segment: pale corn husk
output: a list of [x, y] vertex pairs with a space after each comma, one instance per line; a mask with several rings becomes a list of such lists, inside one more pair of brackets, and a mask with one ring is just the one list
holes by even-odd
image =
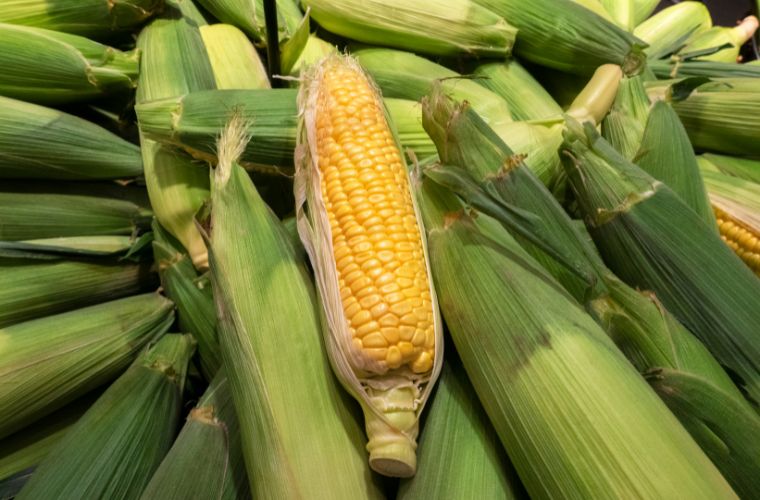
[[447, 193], [423, 181], [419, 194], [425, 218], [433, 270], [445, 319], [473, 386], [529, 494], [534, 497], [578, 498], [615, 497], [667, 497], [684, 495], [690, 498], [735, 498], [733, 491], [697, 445], [600, 328], [494, 220], [482, 214], [476, 218], [463, 211], [463, 205]]
[[168, 334], [145, 349], [127, 371], [116, 380], [48, 455], [16, 498], [20, 499], [55, 498], [137, 498], [147, 484], [174, 440], [182, 408], [183, 395], [187, 366], [195, 346], [192, 335]]
[[101, 384], [113, 379], [132, 360], [139, 349], [147, 342], [166, 331], [173, 320], [173, 306], [171, 302], [155, 293], [151, 293], [117, 300], [69, 312], [29, 321], [4, 328], [0, 334], [3, 341], [0, 357], [0, 436], [4, 437], [55, 410]]
[[240, 441], [240, 431], [230, 393], [229, 383], [224, 372], [219, 372], [196, 405], [191, 411], [176, 440], [140, 497], [144, 500], [163, 500], [196, 498], [200, 499], [247, 500], [250, 496]]
[[497, 434], [485, 413], [456, 355], [448, 352], [437, 387], [426, 418], [419, 446], [419, 469], [413, 478], [401, 480], [396, 498], [403, 500], [434, 498], [440, 500], [453, 500], [466, 498], [509, 499], [528, 498], [500, 442]]
[[98, 97], [119, 92], [128, 92], [135, 87], [138, 68], [138, 51], [123, 52], [79, 36], [36, 28], [0, 23], [0, 64], [4, 69], [0, 78], [0, 93], [5, 96], [45, 104], [60, 104]]
[[513, 119], [518, 121], [527, 120], [539, 120], [558, 117], [562, 114], [562, 109], [530, 73], [514, 59], [503, 62], [483, 64], [474, 71], [474, 75], [480, 77], [476, 81], [501, 97], [507, 102]]
[[602, 122], [602, 135], [607, 140], [628, 159], [634, 159], [640, 148], [645, 132], [649, 115], [650, 103], [647, 95], [642, 76], [638, 75], [633, 77], [626, 77], [621, 80], [617, 95], [609, 113]]
[[647, 65], [654, 73], [659, 78], [675, 78], [693, 76], [720, 77], [751, 77], [756, 78], [760, 77], [760, 66], [748, 63], [743, 64], [707, 61], [695, 60], [691, 59], [683, 61], [678, 58], [673, 57], [669, 59], [663, 60], [648, 61]]
[[410, 150], [419, 158], [424, 158], [436, 153], [434, 145], [422, 126], [422, 121], [421, 104], [415, 100], [392, 98], [385, 98], [384, 103], [386, 108], [398, 133], [399, 140], [404, 151]]
[[[199, 3], [221, 22], [236, 26], [244, 31], [257, 45], [266, 45], [266, 30], [263, 0], [199, 0]], [[281, 43], [295, 36], [303, 20], [303, 16], [295, 0], [276, 0], [277, 14], [278, 37]]]
[[0, 327], [6, 326], [42, 316], [54, 314], [118, 298], [154, 288], [157, 283], [154, 275], [146, 264], [73, 261], [63, 260], [44, 262], [39, 260], [8, 259], [0, 261], [0, 273], [3, 277], [3, 287], [0, 287]]
[[454, 56], [460, 54], [503, 57], [509, 54], [515, 41], [516, 31], [504, 18], [471, 0], [449, 0], [437, 2], [429, 2], [422, 0], [303, 0], [304, 7], [310, 9], [311, 15], [321, 26], [334, 33], [360, 42], [394, 47], [419, 53]]
[[660, 2], [657, 0], [633, 0], [634, 10], [634, 26], [637, 26], [647, 19], [655, 11], [657, 7]]
[[0, 22], [21, 25], [31, 26], [75, 34], [91, 38], [101, 39], [136, 29], [141, 24], [159, 10], [163, 3], [159, 0], [119, 0], [115, 1], [101, 0], [5, 0], [0, 11]]
[[742, 45], [753, 37], [758, 27], [758, 19], [754, 16], [748, 16], [738, 25], [734, 27], [726, 27], [716, 26], [691, 38], [687, 44], [681, 49], [680, 54], [687, 54], [713, 48], [717, 49], [725, 45], [730, 45], [711, 54], [699, 55], [693, 59], [699, 60], [732, 63], [736, 63]]
[[359, 50], [354, 53], [359, 63], [374, 80], [380, 88], [384, 97], [409, 99], [417, 101], [430, 92], [436, 81], [444, 79], [443, 86], [457, 99], [468, 100], [477, 112], [491, 125], [512, 121], [511, 115], [507, 101], [474, 81], [464, 78], [456, 78], [462, 75], [412, 53], [389, 49], [371, 48]]
[[300, 53], [298, 58], [294, 63], [288, 74], [292, 76], [296, 76], [307, 67], [315, 63], [322, 58], [337, 51], [336, 46], [328, 42], [321, 39], [314, 34], [310, 34], [307, 42]]
[[120, 236], [80, 236], [36, 239], [23, 241], [0, 241], [0, 257], [51, 260], [57, 260], [68, 257], [98, 257], [115, 256], [121, 254], [127, 254], [141, 239], [134, 236]]
[[207, 380], [211, 380], [221, 365], [221, 356], [217, 334], [217, 321], [210, 281], [207, 277], [198, 275], [188, 254], [172, 236], [154, 220], [153, 227], [154, 240], [152, 245], [155, 260], [158, 265], [163, 291], [177, 306], [178, 326], [183, 331], [193, 334], [198, 343], [198, 353], [201, 371]]
[[[330, 361], [338, 378], [346, 389], [362, 406], [368, 438], [367, 448], [371, 467], [381, 474], [404, 477], [414, 474], [416, 467], [415, 449], [419, 418], [439, 374], [443, 360], [443, 345], [442, 326], [430, 272], [430, 265], [423, 236], [422, 246], [430, 287], [435, 337], [433, 366], [430, 372], [415, 374], [406, 366], [392, 370], [380, 362], [375, 365], [369, 363], [356, 352], [340, 295], [338, 271], [335, 263], [330, 225], [322, 193], [317, 148], [317, 102], [322, 84], [322, 73], [330, 64], [344, 65], [365, 76], [369, 85], [375, 85], [355, 59], [348, 56], [329, 56], [310, 70], [303, 80], [298, 99], [303, 116], [299, 129], [294, 185], [298, 231], [315, 273], [318, 294], [323, 307], [324, 336]], [[414, 199], [411, 198], [422, 238], [422, 221]], [[382, 109], [381, 93], [376, 89], [376, 103]]]
[[600, 64], [611, 63], [622, 66], [626, 73], [636, 72], [642, 62], [641, 50], [644, 45], [634, 36], [582, 6], [568, 0], [535, 0], [528, 3], [518, 0], [475, 0], [480, 4], [489, 8], [506, 19], [518, 29], [519, 42], [514, 49], [518, 56], [537, 64], [573, 73], [585, 75], [591, 74]]
[[[267, 498], [320, 498], [343, 499], [378, 498], [382, 495], [367, 465], [361, 429], [344, 394], [331, 372], [321, 337], [316, 296], [300, 253], [296, 253], [281, 223], [262, 200], [244, 169], [233, 160], [245, 146], [245, 126], [235, 119], [223, 135], [219, 148], [220, 158], [213, 183], [209, 242], [212, 277], [219, 321], [222, 356], [228, 374], [231, 392], [241, 430], [241, 439], [252, 496]], [[340, 471], [340, 482], [324, 471]]]
[[200, 26], [200, 33], [210, 61], [217, 89], [255, 89], [271, 87], [266, 70], [255, 48], [247, 38], [244, 33], [234, 26], [222, 24]]
[[635, 11], [636, 9], [634, 0], [599, 0], [600, 3], [609, 14], [613, 21], [613, 22], [626, 31], [631, 32], [637, 23], [635, 19], [636, 15]]
[[10, 193], [0, 193], [0, 240], [11, 241], [19, 241], [74, 236], [130, 235], [147, 227], [152, 215], [150, 211], [128, 201], [79, 195]]
[[694, 1], [683, 1], [664, 9], [638, 25], [633, 31], [634, 35], [649, 45], [645, 50], [650, 57], [655, 59], [676, 51], [686, 43], [688, 39], [712, 28], [712, 21], [708, 9], [702, 2]]
[[142, 166], [139, 148], [100, 127], [80, 118], [49, 108], [0, 96], [0, 155], [0, 178], [87, 180], [127, 178], [142, 175]]
[[17, 432], [0, 441], [0, 499], [9, 496], [14, 496], [20, 488], [12, 493], [6, 492], [3, 488], [4, 483], [10, 479], [28, 479], [34, 469], [92, 405], [103, 391], [97, 389], [82, 397], [25, 428], [22, 432]]
[[565, 165], [588, 227], [603, 257], [613, 271], [631, 286], [653, 291], [669, 311], [699, 338], [722, 365], [733, 372], [736, 382], [755, 405], [760, 401], [760, 344], [755, 333], [760, 320], [760, 282], [736, 255], [721, 241], [720, 236], [668, 188], [622, 157], [590, 128], [569, 133], [563, 146], [568, 152]]
[[610, 13], [602, 4], [600, 0], [571, 0], [575, 3], [582, 6], [608, 21], [615, 23]]
[[705, 161], [715, 168], [710, 170], [718, 171], [728, 175], [756, 183], [760, 183], [760, 160], [756, 160], [709, 153], [701, 154], [698, 159], [701, 168]]
[[696, 149], [740, 156], [760, 155], [760, 111], [760, 80], [753, 78], [738, 78], [717, 78], [705, 83], [698, 80], [693, 83], [703, 83], [684, 98], [683, 93], [678, 91], [682, 86], [690, 85], [693, 80], [688, 79], [680, 81], [684, 84], [679, 86], [679, 81], [663, 80], [646, 84], [650, 98], [657, 98], [663, 95], [674, 92], [679, 95], [672, 99], [672, 104], [688, 133], [693, 145]]

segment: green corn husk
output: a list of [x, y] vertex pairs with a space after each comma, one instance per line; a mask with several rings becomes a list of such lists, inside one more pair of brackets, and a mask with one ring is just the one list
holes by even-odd
[[657, 100], [652, 107], [643, 136], [636, 162], [640, 168], [656, 179], [664, 183], [676, 193], [686, 205], [690, 208], [710, 227], [717, 231], [714, 213], [710, 205], [697, 161], [686, 131], [669, 103]]
[[361, 65], [370, 75], [380, 88], [384, 97], [409, 99], [417, 101], [430, 92], [436, 81], [445, 79], [443, 85], [456, 99], [469, 101], [477, 112], [491, 125], [512, 121], [508, 103], [498, 95], [475, 82], [468, 79], [456, 78], [462, 75], [412, 53], [389, 49], [371, 48], [356, 51], [354, 54]]
[[95, 390], [47, 416], [24, 429], [0, 441], [0, 499], [9, 496], [14, 496], [20, 488], [12, 493], [3, 490], [3, 485], [9, 478], [20, 479], [28, 479], [34, 469], [92, 405], [101, 394], [102, 390]]
[[[302, 260], [280, 222], [264, 203], [244, 170], [234, 160], [244, 147], [244, 124], [232, 124], [224, 133], [219, 148], [220, 158], [212, 186], [210, 257], [216, 304], [219, 318], [222, 356], [230, 382], [230, 389], [241, 429], [241, 439], [251, 490], [254, 497], [279, 498], [319, 498], [342, 499], [381, 498], [381, 493], [368, 467], [363, 435], [347, 396], [333, 376], [322, 341], [318, 306], [314, 289]], [[324, 471], [340, 471], [340, 482]], [[240, 239], [241, 229], [248, 236]]]
[[0, 98], [0, 178], [9, 179], [25, 178], [29, 179], [86, 180], [127, 178], [142, 175], [142, 166], [139, 148], [100, 127], [80, 118], [49, 108], [4, 97]]
[[596, 14], [606, 20], [615, 23], [610, 13], [599, 0], [571, 0], [575, 3], [582, 6]]
[[756, 78], [760, 77], [760, 67], [747, 63], [743, 64], [708, 61], [690, 59], [683, 61], [676, 57], [672, 57], [668, 60], [657, 60], [648, 62], [648, 66], [658, 78], [665, 79], [671, 79], [692, 76], [719, 77], [749, 77]]
[[231, 25], [218, 24], [201, 26], [200, 31], [213, 72], [217, 88], [221, 89], [240, 88], [255, 89], [271, 87], [266, 70], [255, 48], [242, 31]]
[[[241, 29], [258, 45], [266, 45], [266, 31], [263, 0], [199, 0], [200, 4], [214, 16], [222, 22], [236, 26]], [[303, 16], [295, 0], [276, 0], [277, 14], [278, 37], [281, 43], [293, 37], [298, 30], [302, 22]]]
[[622, 66], [626, 74], [635, 72], [642, 63], [641, 50], [644, 44], [634, 36], [587, 9], [569, 0], [538, 0], [527, 3], [520, 0], [475, 0], [480, 4], [489, 8], [506, 19], [519, 30], [519, 41], [515, 47], [515, 54], [534, 63], [560, 70], [588, 76], [599, 66], [606, 63], [612, 63]]
[[134, 30], [162, 7], [163, 2], [159, 0], [119, 0], [115, 1], [101, 0], [5, 0], [0, 11], [0, 22], [13, 24], [30, 26], [69, 33], [92, 38], [101, 39]]
[[135, 87], [139, 56], [136, 51], [123, 52], [76, 35], [35, 28], [0, 23], [0, 64], [4, 69], [0, 78], [0, 93], [5, 96], [45, 104], [59, 104], [84, 100], [120, 92], [128, 92]]
[[634, 0], [599, 0], [602, 5], [609, 14], [615, 24], [629, 32], [633, 30], [636, 25], [635, 16], [635, 4]]
[[0, 290], [0, 327], [36, 318], [41, 316], [54, 314], [118, 298], [154, 288], [158, 282], [147, 264], [93, 262], [64, 260], [49, 262], [36, 260], [0, 259], [0, 273], [3, 277], [3, 286]]
[[20, 500], [44, 498], [138, 498], [172, 445], [181, 413], [187, 366], [195, 347], [192, 335], [168, 334], [146, 349], [118, 380], [114, 382], [48, 455], [16, 498]]
[[697, 157], [701, 168], [707, 164], [713, 166], [712, 170], [718, 171], [728, 175], [756, 183], [760, 183], [760, 160], [756, 160], [716, 154], [709, 153], [705, 153]]
[[[154, 21], [142, 31], [138, 40], [138, 47], [143, 52], [140, 78], [136, 98], [137, 104], [183, 94], [191, 91], [215, 88], [214, 74], [197, 24], [180, 10], [168, 6], [162, 18]], [[147, 187], [157, 219], [188, 251], [196, 268], [205, 270], [208, 266], [208, 257], [205, 245], [194, 223], [195, 214], [209, 196], [209, 170], [203, 165], [195, 165], [191, 159], [146, 137], [143, 123], [138, 115], [141, 137], [142, 154]]]
[[639, 25], [648, 18], [649, 18], [656, 9], [659, 3], [659, 0], [633, 0], [634, 12], [634, 27]]
[[527, 120], [538, 120], [557, 117], [562, 114], [562, 109], [549, 94], [517, 60], [512, 59], [505, 62], [483, 64], [475, 70], [474, 75], [480, 77], [476, 81], [501, 97], [507, 102], [513, 119], [518, 121]]
[[48, 260], [57, 260], [68, 258], [112, 257], [129, 254], [141, 241], [145, 234], [140, 237], [130, 236], [82, 236], [35, 239], [23, 241], [0, 241], [0, 257], [19, 259], [17, 258]]
[[229, 383], [224, 372], [219, 372], [195, 407], [190, 413], [179, 435], [140, 498], [144, 500], [177, 500], [189, 498], [231, 500], [237, 499], [244, 500], [250, 497], [240, 442], [240, 431], [230, 393]]
[[689, 135], [695, 149], [740, 156], [760, 155], [760, 90], [760, 80], [753, 78], [717, 78], [700, 85], [685, 98], [679, 89], [683, 86], [699, 84], [705, 80], [688, 79], [680, 81], [663, 80], [646, 84], [650, 98], [657, 98], [665, 94], [675, 94], [672, 103]]
[[498, 499], [528, 498], [504, 450], [494, 429], [476, 396], [456, 355], [450, 355], [449, 351], [425, 422], [418, 449], [419, 467], [414, 477], [401, 481], [397, 496], [398, 500], [410, 500], [432, 498], [439, 500], [450, 500], [467, 498]]
[[[705, 390], [724, 400], [726, 405], [752, 412], [730, 380], [701, 344], [650, 296], [643, 295], [620, 282], [603, 264], [590, 239], [590, 235], [569, 218], [549, 192], [542, 188], [524, 167], [514, 162], [511, 152], [472, 111], [462, 107], [454, 107], [437, 95], [431, 98], [426, 124], [430, 128], [446, 126], [446, 135], [436, 135], [440, 147], [446, 146], [441, 153], [441, 159], [463, 167], [491, 183], [484, 190], [500, 197], [504, 206], [516, 210], [529, 210], [528, 214], [540, 215], [540, 219], [533, 218], [528, 228], [529, 235], [559, 235], [563, 237], [553, 241], [554, 254], [562, 255], [584, 275], [593, 278], [580, 295], [574, 294], [639, 370], [648, 376], [666, 369], [678, 369], [683, 376], [694, 376], [705, 383]], [[745, 458], [736, 462], [734, 456], [746, 457], [756, 447], [745, 435], [755, 426], [745, 415], [743, 423], [723, 422], [722, 413], [713, 406], [696, 401], [700, 413], [699, 417], [684, 412], [676, 413], [692, 435], [726, 475], [731, 476], [733, 484], [747, 484]], [[577, 287], [577, 276], [545, 264], [546, 269], [571, 292]], [[518, 238], [524, 248], [542, 263], [546, 263], [544, 251]], [[427, 176], [439, 180], [443, 167], [427, 168]], [[663, 389], [657, 392], [668, 405], [675, 404], [669, 392]], [[520, 233], [500, 215], [498, 220], [517, 237]], [[704, 432], [705, 425], [716, 429], [720, 436]], [[499, 170], [504, 163], [511, 166], [505, 170]], [[655, 378], [650, 376], [650, 383], [654, 385]]]
[[724, 479], [666, 407], [594, 322], [494, 220], [482, 215], [475, 218], [462, 211], [462, 204], [448, 194], [424, 181], [419, 194], [425, 217], [434, 278], [439, 289], [443, 313], [470, 380], [529, 494], [534, 497], [578, 498], [615, 497], [649, 497], [730, 498], [735, 496]]
[[[446, 56], [469, 54], [481, 56], [505, 57], [511, 52], [517, 30], [499, 15], [471, 0], [448, 0], [440, 2], [426, 2], [422, 0], [361, 0], [357, 1], [303, 0], [303, 7], [309, 9], [313, 18], [324, 28], [341, 36], [366, 43], [394, 47], [419, 53]], [[420, 26], [427, 27], [421, 31]]]
[[315, 34], [310, 34], [307, 43], [303, 48], [298, 58], [288, 73], [291, 76], [298, 76], [304, 68], [316, 62], [326, 56], [337, 51], [336, 46], [319, 38]]
[[89, 196], [51, 194], [0, 193], [0, 240], [17, 241], [74, 236], [129, 235], [148, 226], [152, 215], [150, 211], [127, 201]]
[[602, 135], [607, 140], [624, 156], [628, 159], [633, 160], [641, 147], [641, 142], [645, 134], [649, 113], [650, 103], [643, 83], [642, 76], [638, 75], [633, 77], [626, 77], [621, 80], [615, 100], [608, 114], [602, 123]]
[[177, 241], [168, 234], [155, 220], [153, 226], [154, 239], [153, 246], [154, 257], [158, 266], [164, 293], [176, 304], [179, 328], [183, 331], [193, 334], [198, 343], [198, 353], [201, 371], [208, 380], [212, 380], [221, 365], [221, 356], [217, 334], [217, 321], [210, 282], [207, 277], [198, 275], [189, 256]]
[[563, 173], [559, 157], [557, 151], [562, 142], [563, 121], [560, 119], [543, 123], [513, 122], [499, 125], [493, 128], [497, 135], [518, 155], [524, 156], [524, 162], [536, 175], [542, 183], [552, 189], [558, 188], [562, 181]]
[[622, 157], [587, 125], [584, 130], [573, 131], [567, 135], [564, 147], [568, 153], [565, 166], [588, 227], [604, 259], [614, 272], [630, 285], [655, 292], [666, 308], [701, 340], [721, 364], [735, 374], [735, 381], [756, 406], [760, 400], [760, 343], [755, 336], [756, 328], [760, 321], [760, 282], [733, 252], [721, 241], [720, 236], [668, 188]]
[[702, 2], [694, 1], [683, 1], [667, 7], [640, 24], [634, 29], [633, 34], [650, 46], [646, 50], [649, 57], [655, 59], [676, 51], [687, 42], [689, 38], [707, 31], [712, 27], [712, 21], [708, 9]]
[[404, 150], [410, 149], [419, 158], [423, 158], [435, 154], [436, 150], [434, 145], [422, 126], [421, 106], [419, 102], [407, 99], [387, 98], [384, 101], [385, 106], [392, 120]]
[[687, 54], [707, 49], [718, 48], [725, 45], [730, 45], [728, 47], [721, 49], [714, 53], [695, 57], [696, 60], [710, 61], [732, 63], [736, 62], [742, 45], [753, 37], [758, 27], [758, 19], [754, 16], [748, 16], [739, 25], [730, 28], [718, 26], [714, 27], [691, 38], [684, 48], [680, 50], [680, 54]]
[[2, 329], [3, 346], [0, 355], [0, 375], [4, 383], [0, 388], [0, 437], [4, 437], [42, 417], [107, 381], [112, 380], [134, 357], [138, 350], [150, 340], [166, 331], [173, 321], [173, 306], [171, 302], [155, 293], [148, 293], [13, 325]]

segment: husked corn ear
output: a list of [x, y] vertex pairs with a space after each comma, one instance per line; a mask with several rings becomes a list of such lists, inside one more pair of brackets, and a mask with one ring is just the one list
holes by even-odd
[[301, 238], [313, 264], [326, 317], [329, 354], [341, 380], [364, 407], [369, 437], [370, 465], [379, 472], [390, 475], [412, 476], [416, 465], [414, 452], [419, 412], [437, 376], [442, 360], [441, 332], [417, 210], [411, 195], [407, 169], [375, 86], [356, 62], [348, 57], [330, 56], [319, 62], [302, 84], [298, 102], [304, 111], [296, 170], [296, 203]]
[[745, 225], [739, 220], [733, 217], [719, 208], [713, 206], [721, 237], [721, 239], [760, 277], [760, 231]]
[[638, 25], [633, 31], [634, 35], [650, 45], [645, 49], [648, 56], [653, 59], [661, 57], [678, 50], [689, 38], [709, 30], [712, 26], [712, 20], [708, 9], [702, 2], [694, 1], [683, 1], [667, 7]]
[[160, 0], [5, 0], [0, 11], [0, 22], [37, 27], [99, 39], [133, 30], [159, 10], [164, 3]]

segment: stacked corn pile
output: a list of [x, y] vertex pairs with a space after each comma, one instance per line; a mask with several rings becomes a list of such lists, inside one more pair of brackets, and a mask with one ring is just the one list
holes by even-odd
[[760, 66], [745, 59], [759, 23], [751, 14], [731, 26], [715, 26], [703, 3], [684, 1], [658, 11], [653, 0], [277, 0], [0, 0], [0, 495], [0, 499], [111, 498], [127, 499], [599, 498], [754, 498], [760, 489], [760, 117]]

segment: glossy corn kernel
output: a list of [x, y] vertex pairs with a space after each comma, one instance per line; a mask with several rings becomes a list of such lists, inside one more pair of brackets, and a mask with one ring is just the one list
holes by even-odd
[[760, 277], [760, 234], [759, 234], [726, 212], [716, 207], [713, 207], [720, 232], [721, 238], [747, 265], [756, 274]]

